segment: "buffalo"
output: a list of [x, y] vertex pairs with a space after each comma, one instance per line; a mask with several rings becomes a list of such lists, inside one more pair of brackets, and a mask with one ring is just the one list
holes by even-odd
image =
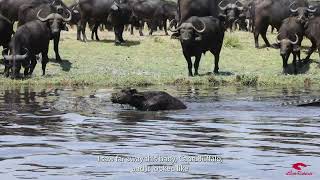
[[56, 59], [58, 62], [62, 62], [59, 52], [60, 30], [68, 30], [67, 26], [66, 28], [66, 23], [70, 21], [72, 17], [71, 11], [62, 4], [54, 4], [56, 5], [46, 3], [38, 2], [35, 1], [34, 3], [22, 5], [19, 10], [19, 21], [18, 26], [20, 26], [28, 22], [38, 19], [37, 14], [41, 9], [41, 16], [47, 16], [52, 13], [54, 14], [56, 13], [61, 15], [59, 16], [63, 16], [63, 21], [60, 21], [59, 27], [54, 32], [51, 37], [54, 43], [54, 50], [56, 55]]
[[313, 52], [317, 49], [318, 49], [319, 53], [319, 57], [320, 55], [320, 30], [319, 32], [320, 26], [320, 17], [318, 16], [312, 18], [306, 23], [305, 28], [306, 26], [305, 32], [305, 36], [311, 41], [312, 45], [307, 54], [308, 54], [306, 58], [306, 59], [310, 59], [311, 56]]
[[209, 51], [215, 56], [215, 62], [214, 73], [219, 73], [219, 64], [220, 54], [223, 42], [224, 36], [224, 31], [225, 31], [223, 23], [220, 19], [209, 16], [210, 17], [199, 17], [193, 16], [188, 19], [175, 29], [171, 30], [180, 34], [180, 40], [184, 55], [188, 65], [189, 76], [193, 76], [192, 68], [193, 68], [191, 57], [195, 57], [195, 61], [194, 66], [195, 71], [194, 75], [198, 75], [198, 69], [202, 54], [203, 54]]
[[[153, 31], [155, 31], [156, 30], [158, 25], [164, 26], [165, 34], [168, 35], [167, 28], [167, 20], [172, 20], [176, 18], [177, 16], [177, 4], [174, 2], [169, 1], [165, 0], [127, 0], [127, 2], [131, 8], [132, 10], [133, 15], [143, 22], [147, 22], [148, 26], [149, 24], [150, 30], [149, 35], [152, 35]], [[140, 35], [144, 35], [142, 33], [142, 25], [140, 28]]]
[[13, 78], [19, 77], [21, 67], [24, 66], [24, 76], [31, 76], [36, 65], [36, 55], [41, 53], [42, 57], [42, 67], [43, 75], [45, 75], [46, 65], [49, 61], [48, 56], [48, 50], [49, 44], [52, 34], [58, 33], [60, 30], [62, 21], [69, 21], [71, 17], [68, 19], [66, 19], [57, 13], [52, 13], [45, 17], [41, 17], [41, 9], [37, 14], [38, 20], [31, 21], [26, 23], [18, 28], [11, 41], [9, 47], [11, 54], [4, 53], [4, 58], [6, 63], [5, 75], [9, 77], [9, 70], [11, 69]]
[[239, 20], [241, 14], [244, 18], [244, 14], [242, 13], [244, 9], [243, 4], [237, 0], [236, 0], [233, 2], [229, 0], [222, 0], [218, 5], [220, 9], [220, 15], [221, 15], [225, 16], [226, 28], [230, 28], [230, 32], [231, 30], [232, 32], [233, 26], [237, 20]]
[[51, 4], [49, 5], [60, 7], [67, 8], [65, 4], [61, 1], [63, 0], [1, 0], [0, 3], [0, 13], [4, 16], [8, 18], [9, 20], [13, 22], [18, 21], [19, 17], [19, 12], [20, 8], [24, 5], [33, 4]]
[[3, 48], [8, 48], [9, 43], [11, 39], [12, 34], [14, 33], [13, 28], [13, 23], [8, 19], [0, 14], [0, 46], [3, 46]]
[[178, 0], [178, 25], [182, 24], [184, 22], [192, 16], [197, 16], [201, 17], [208, 16], [218, 17], [218, 9], [219, 11], [218, 4], [218, 0]]
[[287, 18], [291, 15], [297, 16], [300, 20], [304, 20], [308, 18], [309, 13], [316, 10], [308, 8], [308, 4], [306, 0], [297, 0], [292, 2], [289, 0], [255, 0], [252, 6], [253, 10], [254, 32], [255, 47], [258, 48], [259, 46], [258, 39], [260, 34], [261, 35], [267, 47], [271, 46], [266, 36], [267, 30], [270, 25], [278, 30], [279, 30], [283, 20]]
[[300, 51], [301, 43], [303, 39], [304, 31], [304, 23], [300, 21], [299, 22], [297, 17], [290, 17], [286, 19], [285, 19], [282, 24], [279, 30], [279, 33], [276, 40], [280, 42], [280, 54], [283, 60], [283, 73], [287, 73], [288, 60], [291, 53], [293, 54], [294, 73], [297, 74], [297, 58], [301, 61], [300, 55]]
[[85, 42], [87, 41], [87, 37], [85, 33], [87, 23], [91, 21], [94, 21], [91, 23], [95, 24], [94, 28], [98, 28], [100, 24], [105, 24], [108, 18], [111, 8], [114, 3], [114, 0], [90, 0], [92, 1], [84, 0], [79, 0], [79, 8], [81, 15], [81, 21], [80, 19], [81, 26], [80, 26], [83, 39], [81, 39]]
[[180, 110], [188, 108], [181, 101], [165, 92], [159, 91], [153, 91], [139, 92], [135, 89], [127, 88], [128, 89], [124, 89], [119, 92], [115, 93], [112, 94], [111, 100], [113, 103], [124, 104], [129, 104], [129, 105], [134, 107], [141, 111], [154, 111], [175, 110]]

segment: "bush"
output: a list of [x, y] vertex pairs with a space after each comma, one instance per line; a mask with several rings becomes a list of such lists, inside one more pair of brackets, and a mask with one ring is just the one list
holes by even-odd
[[241, 48], [241, 44], [240, 41], [238, 37], [231, 35], [227, 35], [229, 36], [225, 36], [224, 41], [224, 47], [229, 48]]

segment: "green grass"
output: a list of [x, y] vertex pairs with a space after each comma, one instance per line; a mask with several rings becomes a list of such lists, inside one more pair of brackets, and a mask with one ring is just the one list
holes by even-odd
[[[170, 39], [168, 36], [162, 36], [163, 32], [157, 32], [155, 36], [132, 36], [126, 33], [124, 38], [128, 41], [127, 46], [115, 46], [113, 42], [114, 36], [112, 32], [100, 32], [102, 42], [91, 41], [87, 43], [80, 42], [76, 40], [76, 34], [75, 30], [63, 33], [60, 48], [60, 53], [65, 62], [61, 64], [55, 63], [54, 61], [50, 62], [47, 67], [47, 76], [41, 77], [41, 66], [39, 62], [32, 78], [25, 80], [12, 80], [4, 77], [0, 77], [0, 83], [3, 85], [61, 85], [84, 86], [88, 85], [93, 86], [136, 86], [159, 85], [191, 85], [195, 84], [204, 85], [225, 85], [268, 86], [285, 85], [292, 86], [308, 84], [316, 84], [320, 78], [318, 64], [315, 62], [310, 64], [310, 69], [304, 74], [295, 76], [282, 74], [282, 61], [279, 55], [279, 50], [270, 48], [259, 49], [255, 49], [252, 34], [245, 32], [226, 33], [225, 43], [221, 54], [220, 67], [221, 75], [206, 75], [213, 70], [213, 57], [210, 52], [203, 56], [200, 66], [199, 73], [203, 75], [196, 77], [188, 77], [186, 63], [182, 54], [179, 41]], [[54, 58], [54, 54], [50, 46], [49, 57]], [[269, 39], [274, 43], [275, 35], [269, 35]], [[318, 55], [314, 54], [313, 59], [318, 59]], [[0, 72], [4, 67], [0, 66]], [[263, 44], [261, 38], [259, 43]], [[305, 57], [304, 52], [301, 57]]]

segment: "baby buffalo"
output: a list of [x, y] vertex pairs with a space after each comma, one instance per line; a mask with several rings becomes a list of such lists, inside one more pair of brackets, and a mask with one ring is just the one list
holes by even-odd
[[111, 99], [112, 103], [125, 104], [129, 104], [129, 105], [134, 107], [141, 111], [152, 111], [171, 110], [176, 110], [185, 109], [187, 108], [181, 101], [165, 92], [157, 91], [139, 92], [135, 89], [124, 89], [117, 93], [113, 93]]
[[209, 50], [215, 57], [215, 62], [214, 73], [219, 73], [219, 59], [224, 37], [224, 33], [225, 29], [224, 26], [220, 20], [211, 16], [207, 17], [197, 17], [193, 16], [180, 25], [177, 29], [172, 29], [170, 30], [181, 35], [179, 37], [182, 47], [184, 56], [188, 64], [189, 76], [193, 76], [192, 67], [193, 67], [191, 57], [195, 57], [195, 61], [194, 66], [195, 71], [194, 75], [198, 75], [198, 69], [202, 54], [204, 54]]

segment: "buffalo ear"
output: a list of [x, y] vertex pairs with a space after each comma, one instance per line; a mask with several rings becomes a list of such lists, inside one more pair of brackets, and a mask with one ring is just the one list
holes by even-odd
[[225, 21], [226, 19], [226, 15], [221, 13], [218, 15], [219, 20], [221, 21]]

